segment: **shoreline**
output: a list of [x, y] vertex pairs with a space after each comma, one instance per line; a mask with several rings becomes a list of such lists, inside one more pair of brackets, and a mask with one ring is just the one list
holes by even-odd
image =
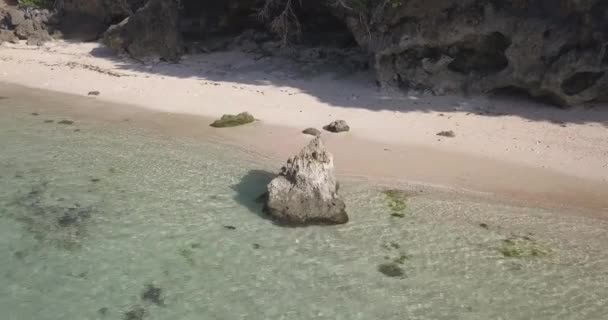
[[[301, 148], [309, 138], [300, 132], [307, 127], [320, 127], [334, 120], [345, 119], [351, 127], [351, 132], [343, 134], [323, 133], [324, 138], [335, 157], [339, 175], [406, 181], [499, 195], [503, 197], [541, 203], [555, 203], [568, 207], [585, 207], [608, 212], [608, 110], [606, 106], [565, 110], [515, 98], [410, 96], [400, 93], [383, 91], [373, 86], [371, 78], [363, 74], [338, 75], [324, 69], [311, 76], [294, 69], [293, 62], [278, 58], [256, 58], [241, 52], [225, 52], [186, 57], [182, 63], [143, 65], [113, 56], [97, 43], [69, 43], [57, 41], [39, 48], [23, 45], [2, 45], [0, 52], [0, 83], [10, 83], [18, 86], [2, 84], [0, 95], [7, 95], [4, 91], [20, 92], [41, 98], [46, 94], [17, 86], [58, 92], [57, 107], [69, 100], [90, 103], [100, 109], [92, 113], [102, 120], [113, 104], [130, 104], [121, 116], [134, 113], [137, 125], [153, 127], [167, 133], [194, 136], [209, 136], [273, 159], [279, 163]], [[244, 112], [251, 112], [259, 121], [252, 125], [227, 129], [211, 129], [207, 122], [226, 113]], [[435, 134], [445, 130], [454, 130], [456, 138], [443, 138]], [[91, 113], [91, 107], [69, 112]], [[100, 91], [100, 96], [86, 96], [91, 91]], [[59, 93], [76, 95], [69, 98]]]
[[[608, 190], [602, 182], [563, 174], [549, 169], [541, 169], [464, 154], [437, 150], [416, 146], [384, 144], [351, 136], [324, 133], [323, 138], [335, 158], [337, 172], [341, 179], [364, 181], [380, 186], [391, 187], [407, 186], [412, 188], [458, 194], [512, 204], [565, 211], [579, 211], [593, 217], [608, 218]], [[25, 114], [32, 112], [40, 113], [40, 119], [67, 117], [77, 122], [89, 122], [111, 127], [141, 128], [165, 136], [207, 141], [232, 146], [253, 155], [264, 167], [273, 172], [277, 171], [287, 158], [301, 149], [312, 138], [293, 128], [272, 126], [259, 121], [253, 124], [232, 128], [216, 129], [209, 126], [213, 119], [200, 116], [156, 112], [135, 106], [109, 103], [101, 100], [66, 94], [56, 93], [14, 85], [0, 84], [0, 96], [6, 97], [19, 106], [28, 106], [45, 103], [38, 108], [25, 107], [16, 111]]]

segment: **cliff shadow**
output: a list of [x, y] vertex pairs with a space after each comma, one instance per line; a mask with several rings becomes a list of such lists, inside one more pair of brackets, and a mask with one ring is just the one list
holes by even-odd
[[201, 86], [228, 86], [235, 90], [246, 90], [262, 94], [267, 87], [281, 87], [285, 95], [307, 94], [332, 107], [362, 109], [380, 112], [391, 111], [399, 113], [420, 112], [449, 116], [458, 113], [488, 117], [516, 116], [527, 120], [564, 125], [569, 123], [576, 124], [596, 123], [608, 127], [608, 108], [605, 102], [596, 102], [573, 108], [560, 108], [545, 101], [530, 97], [525, 92], [511, 89], [499, 90], [487, 94], [470, 96], [458, 95], [435, 96], [427, 93], [411, 94], [397, 88], [384, 88], [379, 86], [373, 72], [362, 58], [355, 53], [351, 52], [344, 55], [339, 49], [331, 58], [314, 58], [328, 55], [322, 48], [311, 48], [272, 55], [268, 53], [247, 52], [237, 49], [190, 55], [186, 55], [179, 63], [159, 62], [146, 64], [114, 55], [109, 49], [101, 46], [91, 52], [92, 56], [113, 60], [116, 69], [141, 73], [143, 78], [148, 74], [157, 76], [200, 81]]

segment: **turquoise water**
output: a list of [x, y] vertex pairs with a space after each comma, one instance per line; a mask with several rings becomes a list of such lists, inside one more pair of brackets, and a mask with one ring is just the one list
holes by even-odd
[[64, 115], [33, 115], [28, 107], [7, 108], [11, 100], [5, 98], [0, 109], [0, 276], [0, 307], [3, 319], [341, 319], [603, 319], [608, 312], [608, 226], [604, 221], [542, 210], [474, 201], [461, 196], [449, 196], [408, 190], [409, 197], [397, 192], [385, 194], [383, 187], [344, 179], [342, 189], [352, 222], [336, 227], [283, 228], [264, 218], [255, 200], [270, 177], [268, 165], [253, 155], [218, 144], [163, 135], [145, 129], [75, 120], [71, 125], [58, 121], [74, 119]]

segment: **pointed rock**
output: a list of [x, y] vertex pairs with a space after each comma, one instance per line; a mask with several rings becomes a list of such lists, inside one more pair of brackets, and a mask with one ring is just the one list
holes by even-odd
[[338, 194], [339, 185], [335, 176], [333, 157], [325, 147], [320, 137], [316, 137], [302, 150], [297, 155], [290, 158], [282, 169], [278, 177], [272, 180], [268, 186], [268, 197], [266, 201], [265, 210], [276, 222], [292, 225], [328, 224], [342, 224], [349, 221], [345, 204]]

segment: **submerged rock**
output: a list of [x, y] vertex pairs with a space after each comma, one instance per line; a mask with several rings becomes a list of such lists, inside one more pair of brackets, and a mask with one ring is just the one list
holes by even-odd
[[325, 130], [330, 132], [337, 133], [344, 132], [348, 132], [350, 129], [349, 125], [343, 120], [338, 120], [332, 122], [324, 127]]
[[278, 177], [272, 180], [268, 186], [268, 196], [264, 211], [279, 223], [298, 225], [317, 224], [340, 224], [347, 223], [349, 219], [344, 202], [338, 194], [339, 184], [335, 177], [333, 157], [326, 149], [321, 139], [317, 137], [297, 155], [290, 158], [282, 169]]
[[143, 320], [146, 316], [148, 314], [146, 310], [144, 308], [137, 306], [135, 306], [135, 307], [125, 313], [123, 317], [124, 320]]
[[214, 121], [210, 126], [218, 128], [227, 127], [232, 127], [246, 124], [254, 122], [255, 118], [249, 112], [244, 112], [236, 115], [231, 115], [227, 114], [222, 116], [219, 120]]
[[162, 295], [162, 289], [151, 284], [147, 284], [145, 288], [141, 295], [141, 299], [155, 304], [159, 306], [164, 306], [164, 299]]
[[385, 276], [395, 278], [402, 277], [404, 276], [404, 272], [401, 266], [400, 266], [396, 263], [385, 263], [378, 266], [378, 271], [385, 275]]

